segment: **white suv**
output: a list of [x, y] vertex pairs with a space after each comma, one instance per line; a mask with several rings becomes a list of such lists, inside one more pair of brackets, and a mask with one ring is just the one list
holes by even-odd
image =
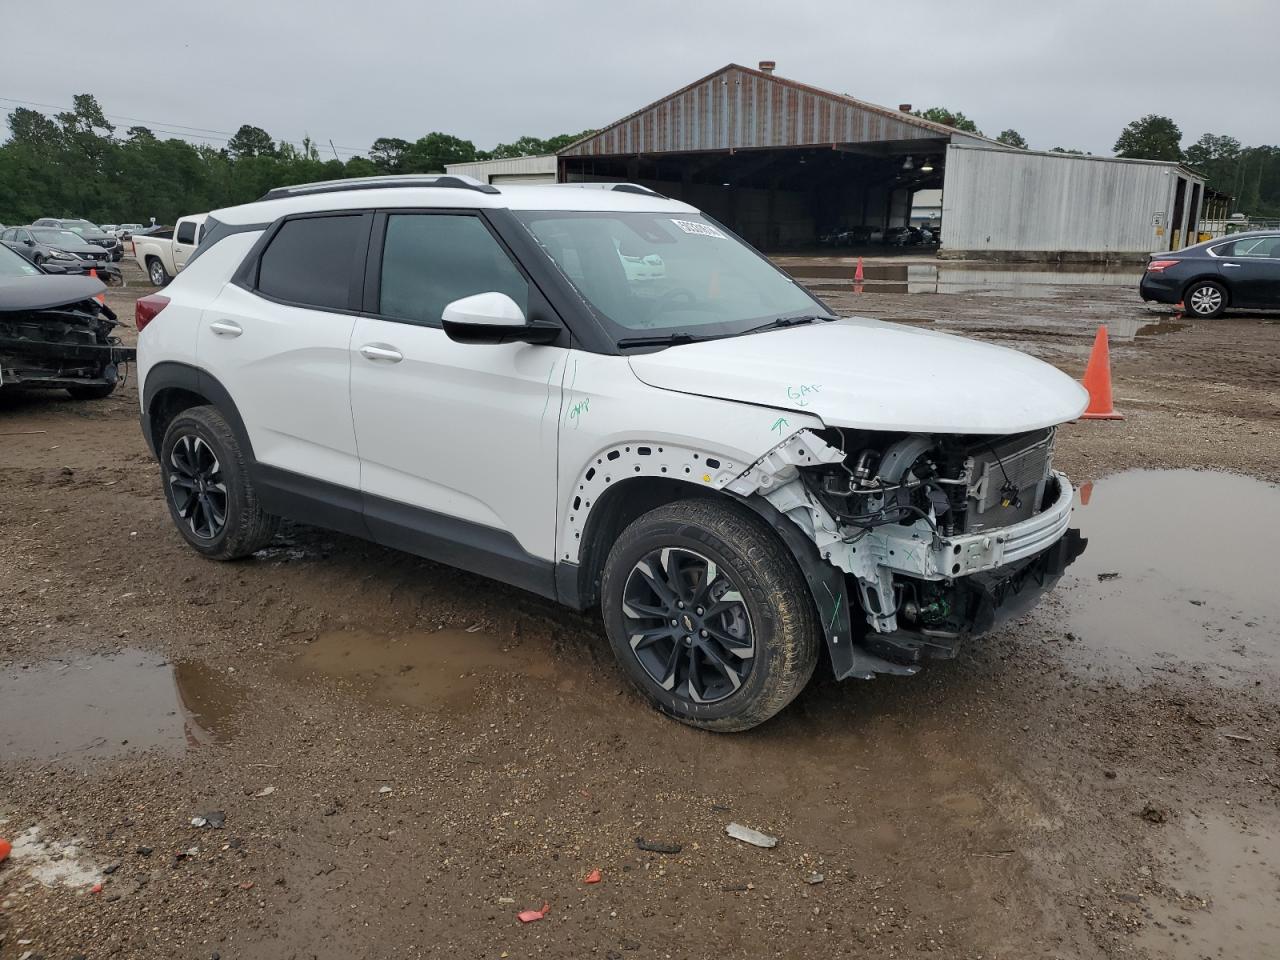
[[[728, 230], [694, 208], [635, 185], [494, 187], [456, 176], [352, 179], [273, 190], [259, 202], [214, 212], [197, 253], [167, 290], [137, 301], [141, 417], [176, 528], [196, 550], [216, 560], [245, 557], [268, 543], [281, 516], [343, 531], [516, 585], [578, 609], [600, 608], [610, 644], [624, 672], [658, 708], [684, 722], [717, 731], [744, 730], [776, 714], [806, 685], [825, 646], [837, 678], [914, 673], [925, 656], [953, 656], [960, 641], [1028, 608], [1084, 546], [1070, 522], [1073, 488], [1051, 465], [1053, 429], [1085, 408], [1083, 389], [1061, 372], [1020, 352], [868, 319], [841, 318]], [[641, 273], [630, 261], [663, 265]]]

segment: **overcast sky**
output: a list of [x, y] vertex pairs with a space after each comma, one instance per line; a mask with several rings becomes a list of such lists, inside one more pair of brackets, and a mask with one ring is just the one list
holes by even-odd
[[[69, 7], [3, 1], [4, 49], [0, 71], [0, 108], [7, 115], [15, 100], [64, 107], [75, 93], [92, 92], [123, 131], [136, 118], [177, 134], [180, 125], [225, 133], [251, 122], [279, 139], [333, 141], [344, 158], [384, 135], [412, 140], [433, 129], [453, 133], [486, 148], [528, 134], [544, 137], [606, 124], [732, 61], [751, 66], [775, 58], [780, 75], [885, 105], [945, 106], [969, 115], [991, 137], [1012, 126], [1036, 148], [1067, 147], [1108, 154], [1122, 126], [1147, 112], [1168, 114], [1181, 126], [1186, 147], [1205, 131], [1233, 135], [1246, 144], [1280, 143], [1275, 47], [1280, 31], [1280, 4], [1270, 0], [846, 0], [676, 0], [547, 0], [521, 3], [406, 0], [215, 0], [198, 3], [148, 0]], [[1234, 64], [1257, 82], [1221, 82]]]

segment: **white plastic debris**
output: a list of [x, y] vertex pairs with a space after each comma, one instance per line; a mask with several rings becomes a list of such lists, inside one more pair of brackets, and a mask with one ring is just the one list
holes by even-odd
[[275, 786], [267, 786], [256, 792], [254, 796], [258, 798], [266, 797], [272, 795], [275, 791]]
[[777, 838], [760, 832], [732, 821], [726, 827], [726, 832], [729, 836], [755, 846], [763, 848], [774, 848], [778, 842]]
[[380, 787], [378, 792], [381, 794], [388, 794], [392, 792], [392, 788], [389, 786], [383, 785], [385, 786]]

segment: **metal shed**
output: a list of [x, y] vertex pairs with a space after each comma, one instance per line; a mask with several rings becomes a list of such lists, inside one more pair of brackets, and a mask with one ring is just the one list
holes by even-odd
[[543, 155], [458, 163], [446, 165], [446, 173], [468, 175], [488, 184], [515, 183], [556, 183], [556, 157], [552, 155]]
[[700, 207], [764, 250], [812, 245], [823, 231], [866, 225], [877, 228], [907, 224], [914, 191], [942, 185], [943, 156], [951, 142], [986, 143], [990, 141], [912, 115], [907, 104], [897, 111], [776, 76], [773, 62], [764, 61], [757, 70], [732, 63], [564, 148], [558, 155], [559, 181], [624, 180], [641, 183]]
[[994, 149], [981, 145], [953, 143], [948, 147], [943, 197], [941, 257], [1017, 260], [1109, 260], [1140, 259], [1151, 251], [1176, 249], [1197, 240], [1205, 179], [1182, 164], [1020, 150]]

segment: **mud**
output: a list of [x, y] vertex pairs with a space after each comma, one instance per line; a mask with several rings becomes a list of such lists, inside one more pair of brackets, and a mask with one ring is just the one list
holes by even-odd
[[[1128, 284], [1074, 282], [1098, 271], [1072, 271], [1017, 295], [836, 290], [829, 299], [838, 309], [1021, 346], [1079, 377], [1099, 322], [1110, 326], [1119, 421], [1071, 424], [1059, 432], [1055, 462], [1090, 491], [1076, 513], [1092, 543], [1080, 563], [1034, 613], [912, 677], [837, 684], [824, 673], [776, 720], [744, 736], [712, 737], [659, 718], [625, 684], [612, 662], [597, 619], [464, 573], [338, 535], [287, 524], [273, 545], [237, 565], [205, 562], [174, 534], [138, 430], [133, 384], [102, 403], [75, 403], [61, 395], [0, 395], [0, 837], [19, 840], [0, 872], [0, 956], [172, 958], [525, 957], [729, 957], [1262, 958], [1275, 951], [1280, 814], [1280, 693], [1274, 646], [1278, 617], [1269, 559], [1280, 470], [1280, 323], [1247, 314], [1205, 324], [1142, 306]], [[148, 287], [133, 273], [107, 296], [123, 317]], [[764, 851], [724, 835], [730, 820], [780, 838]], [[224, 829], [192, 827], [193, 816], [224, 810]], [[638, 850], [636, 837], [680, 846], [677, 855]], [[523, 926], [515, 912], [546, 904], [546, 918]]]

